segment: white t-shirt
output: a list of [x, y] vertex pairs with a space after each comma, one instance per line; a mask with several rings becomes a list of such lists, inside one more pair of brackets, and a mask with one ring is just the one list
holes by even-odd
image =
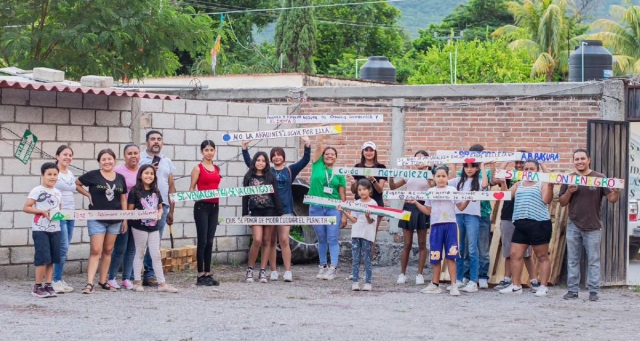
[[[438, 223], [457, 223], [456, 214], [458, 210], [456, 204], [462, 202], [457, 200], [426, 200], [424, 205], [431, 208], [430, 222], [431, 226]], [[434, 187], [428, 190], [428, 192], [457, 192], [456, 187], [449, 186], [442, 188]]]
[[401, 178], [405, 181], [406, 187], [406, 191], [420, 191], [425, 192], [430, 189], [429, 188], [429, 180], [425, 179], [409, 178]]
[[[29, 193], [28, 198], [35, 200], [34, 208], [47, 211], [54, 210], [59, 210], [62, 202], [62, 195], [60, 191], [54, 188], [50, 189], [41, 185], [36, 187]], [[60, 230], [60, 220], [51, 221], [40, 214], [34, 216], [32, 224], [32, 231], [56, 232]]]
[[[455, 214], [466, 214], [470, 215], [481, 216], [481, 201], [471, 201], [463, 212], [455, 208]], [[468, 178], [463, 185], [461, 191], [471, 191], [472, 178]], [[448, 185], [454, 187], [454, 189], [457, 189], [457, 185], [461, 178], [455, 178], [448, 181]], [[479, 184], [481, 187], [481, 181], [479, 178]]]
[[59, 172], [58, 179], [54, 187], [59, 190], [62, 196], [62, 209], [69, 210], [75, 210], [74, 194], [76, 191], [76, 185], [75, 183], [76, 179], [73, 173], [68, 169], [66, 174]]
[[[352, 225], [351, 234], [351, 238], [362, 238], [375, 243], [377, 216], [373, 214], [369, 215], [373, 221], [372, 224], [368, 223], [365, 213], [355, 212], [350, 212], [351, 216], [358, 220]], [[356, 202], [366, 204], [371, 206], [375, 206], [377, 205], [376, 201], [370, 198], [370, 200], [365, 203], [358, 199]]]

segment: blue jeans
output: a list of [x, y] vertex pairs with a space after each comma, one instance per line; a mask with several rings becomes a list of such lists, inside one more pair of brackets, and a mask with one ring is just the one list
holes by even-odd
[[[470, 277], [470, 281], [478, 282], [479, 276], [479, 265], [478, 240], [480, 220], [479, 216], [464, 214], [457, 214], [456, 218], [458, 226], [459, 236], [459, 249], [461, 255], [468, 254], [469, 261]], [[457, 281], [462, 282], [464, 275], [464, 258], [460, 257], [456, 261]]]
[[602, 231], [600, 230], [586, 232], [581, 230], [570, 220], [568, 220], [566, 235], [567, 247], [567, 259], [568, 277], [567, 281], [568, 291], [575, 292], [579, 292], [579, 286], [581, 274], [580, 271], [580, 262], [584, 247], [586, 251], [588, 268], [587, 273], [587, 283], [589, 292], [599, 293], [600, 285], [600, 265], [601, 235]]
[[322, 265], [327, 265], [327, 249], [329, 250], [331, 261], [331, 266], [337, 267], [340, 249], [339, 244], [339, 233], [342, 215], [337, 209], [311, 205], [309, 209], [309, 216], [336, 216], [336, 225], [315, 225], [313, 226], [318, 239], [318, 248], [320, 263]]
[[371, 283], [372, 271], [372, 262], [371, 258], [373, 242], [362, 238], [352, 238], [352, 274], [354, 283], [358, 283], [359, 279], [359, 270], [361, 258], [362, 258], [364, 262], [365, 276], [365, 283]]
[[[150, 279], [156, 277], [152, 265], [152, 260], [149, 251], [148, 246], [145, 255], [143, 265], [144, 263], [144, 270], [143, 279]], [[157, 223], [159, 234], [160, 241], [162, 239], [163, 231], [166, 224], [166, 220], [169, 210], [169, 205], [163, 204], [163, 212], [161, 220]]]
[[128, 279], [132, 281], [134, 280], [133, 273], [133, 263], [135, 256], [135, 244], [131, 228], [128, 228], [127, 233], [118, 235], [116, 239], [112, 253], [112, 257], [109, 269], [108, 278], [110, 280], [115, 280], [117, 276], [117, 272], [122, 264], [122, 281]]
[[[488, 275], [490, 263], [490, 248], [491, 226], [491, 217], [480, 217], [479, 226], [478, 244], [479, 264], [479, 279], [489, 279], [489, 275]], [[470, 264], [468, 254], [467, 252], [464, 256], [464, 278], [470, 278]]]
[[53, 281], [61, 281], [63, 277], [63, 273], [64, 267], [66, 260], [69, 246], [72, 239], [75, 222], [74, 220], [61, 220], [60, 223], [61, 232], [60, 237], [60, 263], [54, 264]]

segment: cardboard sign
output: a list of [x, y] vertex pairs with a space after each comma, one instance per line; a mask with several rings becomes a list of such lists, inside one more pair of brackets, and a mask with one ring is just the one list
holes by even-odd
[[274, 124], [287, 123], [295, 123], [299, 124], [310, 123], [377, 123], [383, 122], [383, 114], [366, 114], [364, 115], [272, 115], [266, 117], [268, 123]]
[[158, 210], [62, 210], [58, 211], [52, 211], [51, 221], [62, 220], [136, 220], [142, 219], [149, 220], [154, 220], [158, 218]]
[[284, 216], [262, 217], [252, 217], [241, 217], [219, 218], [218, 221], [220, 225], [336, 225], [336, 217], [332, 216], [320, 216], [316, 217], [310, 216]]
[[342, 134], [342, 125], [334, 125], [332, 126], [305, 128], [291, 129], [286, 129], [269, 131], [247, 132], [241, 132], [226, 134], [223, 135], [223, 141], [228, 142], [241, 141], [259, 139], [265, 139], [282, 138], [293, 137], [310, 136], [321, 135]]
[[360, 168], [356, 167], [352, 168], [342, 167], [334, 167], [334, 171], [341, 175], [345, 175], [349, 174], [353, 176], [362, 176], [385, 177], [395, 177], [425, 179], [431, 179], [433, 178], [432, 174], [430, 170], [418, 170], [392, 169], [370, 168]]
[[468, 200], [475, 201], [511, 201], [511, 191], [469, 191], [465, 192], [461, 191], [444, 191], [440, 192], [414, 191], [385, 191], [383, 195], [383, 199], [414, 200], [451, 200], [464, 201]]
[[[505, 155], [500, 156], [505, 159], [500, 161], [527, 161], [525, 160], [533, 159], [539, 162], [558, 162], [560, 157], [558, 153], [529, 152], [514, 152], [514, 159], [510, 160], [506, 160], [507, 156]], [[480, 152], [470, 151], [436, 151], [436, 156], [448, 156], [446, 155], [455, 156], [453, 155], [468, 157], [500, 157], [499, 152], [484, 151]]]
[[559, 161], [559, 153], [533, 153], [511, 152], [469, 152], [461, 151], [447, 154], [441, 153], [431, 157], [405, 157], [397, 159], [397, 166], [424, 165], [428, 165], [470, 163], [477, 163], [515, 161], [525, 161], [529, 159], [535, 159], [541, 162], [552, 161]]
[[274, 192], [272, 185], [264, 185], [262, 186], [253, 186], [230, 188], [226, 188], [215, 190], [210, 190], [187, 192], [178, 192], [169, 194], [170, 200], [174, 202], [192, 201], [216, 198], [234, 197], [238, 196], [253, 195], [265, 194]]
[[535, 181], [539, 181], [548, 183], [561, 184], [595, 187], [614, 188], [624, 188], [625, 184], [625, 179], [610, 178], [594, 177], [571, 174], [552, 173], [530, 172], [526, 172], [514, 170], [496, 170], [495, 178], [499, 179], [503, 179]]
[[364, 212], [368, 211], [375, 215], [409, 221], [411, 212], [385, 207], [373, 206], [353, 201], [343, 201], [336, 199], [331, 199], [305, 195], [303, 202], [306, 204], [327, 207], [334, 208], [341, 205], [342, 209], [359, 212]]
[[38, 140], [37, 136], [33, 134], [30, 130], [26, 129], [24, 133], [22, 139], [19, 144], [15, 152], [14, 156], [24, 164], [27, 164], [34, 149]]

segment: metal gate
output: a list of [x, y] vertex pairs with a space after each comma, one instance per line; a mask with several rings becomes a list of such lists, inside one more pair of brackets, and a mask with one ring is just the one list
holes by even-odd
[[[602, 208], [602, 218], [604, 225], [601, 244], [601, 283], [606, 286], [626, 284], [628, 248], [628, 235], [627, 231], [628, 215], [628, 200], [626, 190], [623, 190], [619, 202], [612, 204], [606, 200]], [[612, 177], [624, 179], [628, 179], [628, 168], [629, 123], [622, 121], [588, 120], [587, 141], [588, 150], [591, 156], [591, 167], [594, 171], [602, 173], [608, 177]]]

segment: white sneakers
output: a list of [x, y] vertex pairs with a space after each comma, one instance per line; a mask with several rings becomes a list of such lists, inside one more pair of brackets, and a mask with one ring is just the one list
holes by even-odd
[[372, 289], [372, 284], [370, 283], [365, 283], [362, 290], [365, 291], [371, 291]]
[[67, 289], [62, 281], [57, 281], [52, 284], [52, 285], [55, 292], [60, 294], [69, 292], [73, 291], [73, 288], [71, 288], [71, 291], [67, 291]]
[[548, 291], [548, 287], [544, 286], [545, 285], [540, 285], [537, 289], [535, 293], [535, 296], [539, 297], [543, 297], [547, 295]]
[[357, 282], [353, 282], [352, 287], [352, 291], [360, 291], [359, 283]]
[[469, 293], [477, 292], [478, 290], [478, 288], [476, 282], [472, 281], [470, 281], [463, 287], [459, 290]]
[[436, 284], [430, 283], [429, 285], [420, 291], [421, 293], [428, 294], [438, 294], [442, 292], [442, 291], [439, 286], [434, 285]]
[[270, 281], [278, 281], [279, 275], [278, 271], [277, 270], [275, 271], [271, 271], [270, 276], [269, 282]]
[[404, 274], [400, 274], [397, 281], [397, 284], [405, 284], [407, 280], [407, 278]]
[[115, 279], [111, 279], [113, 280], [109, 280], [107, 283], [109, 286], [115, 289], [120, 289], [120, 287]]
[[416, 280], [415, 280], [416, 285], [424, 285], [425, 281], [424, 282], [424, 278], [422, 274], [418, 274], [417, 276], [416, 274]]
[[486, 279], [479, 279], [479, 286], [478, 284], [479, 289], [487, 289], [489, 288], [488, 284], [488, 280]]
[[336, 277], [336, 273], [337, 271], [336, 267], [333, 266], [329, 267], [329, 268], [324, 275], [323, 279], [326, 280], [334, 280]]
[[285, 271], [283, 278], [284, 282], [291, 282], [293, 281], [292, 276], [292, 272], [290, 271]]
[[502, 294], [518, 294], [518, 295], [522, 294], [522, 286], [519, 286], [517, 287], [512, 284], [507, 287], [499, 291]]
[[318, 273], [316, 277], [318, 279], [324, 279], [325, 275], [328, 270], [327, 266], [325, 264], [324, 266], [320, 265], [319, 264], [319, 269]]
[[450, 295], [453, 296], [460, 296], [460, 292], [457, 286], [453, 286], [449, 291]]

